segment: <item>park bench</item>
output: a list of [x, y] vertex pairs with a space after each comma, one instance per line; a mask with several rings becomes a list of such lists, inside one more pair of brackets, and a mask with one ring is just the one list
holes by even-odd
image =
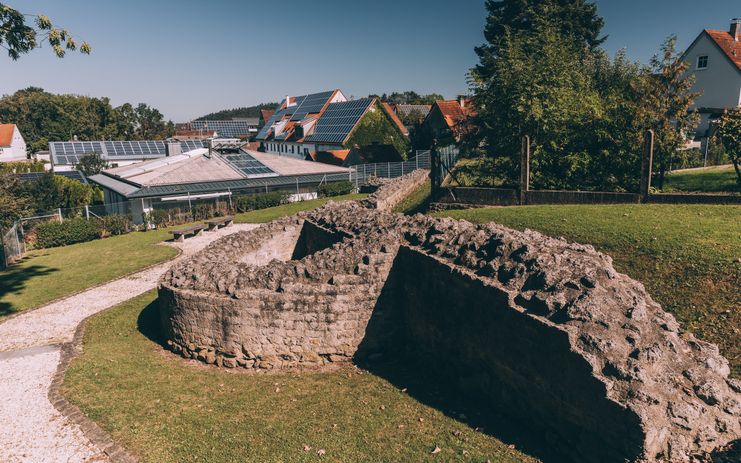
[[208, 228], [206, 224], [197, 224], [195, 225], [189, 226], [170, 231], [171, 234], [173, 234], [173, 239], [180, 242], [184, 241], [185, 237], [188, 235], [196, 236], [200, 234], [204, 230]]
[[206, 222], [209, 231], [217, 229], [221, 227], [226, 227], [230, 226], [233, 222], [234, 218], [233, 216], [226, 216], [222, 217], [219, 217], [208, 220]]

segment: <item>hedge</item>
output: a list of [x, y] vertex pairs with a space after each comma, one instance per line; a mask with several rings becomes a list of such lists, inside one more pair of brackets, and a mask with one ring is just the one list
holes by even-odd
[[288, 198], [288, 194], [281, 192], [271, 192], [252, 195], [237, 195], [233, 197], [233, 205], [237, 212], [244, 212], [278, 206], [285, 203]]
[[88, 241], [100, 238], [100, 233], [101, 229], [99, 220], [87, 220], [81, 217], [68, 219], [63, 222], [47, 222], [37, 225], [35, 229], [36, 233], [36, 246], [40, 248], [48, 248], [61, 246]]
[[328, 197], [339, 196], [348, 194], [352, 193], [356, 189], [352, 182], [348, 181], [340, 181], [342, 182], [337, 182], [325, 184], [321, 185], [317, 190], [318, 195], [321, 197]]

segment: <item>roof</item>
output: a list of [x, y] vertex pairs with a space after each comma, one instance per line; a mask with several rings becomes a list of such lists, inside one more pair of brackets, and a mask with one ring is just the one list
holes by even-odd
[[0, 146], [8, 147], [11, 145], [14, 132], [16, 125], [14, 124], [0, 124]]
[[[73, 170], [71, 171], [54, 172], [54, 175], [63, 177], [74, 180], [80, 181], [81, 183], [88, 184], [87, 180], [84, 174], [81, 171]], [[35, 181], [41, 178], [47, 172], [30, 172], [28, 173], [24, 173], [16, 174], [17, 178], [22, 182], [29, 181]]]
[[435, 102], [435, 104], [439, 109], [444, 118], [447, 125], [452, 128], [470, 116], [470, 111], [463, 108], [471, 104], [469, 100], [464, 100], [464, 106], [461, 106], [461, 103], [457, 100], [440, 100]]
[[262, 121], [266, 122], [272, 117], [275, 112], [275, 109], [262, 109], [261, 111], [260, 109], [261, 115], [261, 117]]
[[729, 32], [717, 30], [705, 30], [704, 32], [708, 34], [711, 38], [725, 54], [729, 59], [736, 66], [739, 71], [741, 71], [741, 40], [737, 41], [734, 38]]
[[397, 104], [393, 106], [395, 110], [402, 118], [407, 117], [413, 112], [419, 112], [423, 117], [427, 115], [431, 109], [433, 105], [424, 105], [402, 104]]
[[217, 132], [218, 136], [224, 138], [239, 138], [246, 137], [255, 132], [259, 123], [258, 118], [241, 118], [243, 119], [221, 120], [197, 120], [190, 122], [190, 130], [205, 130]]
[[343, 165], [343, 164], [351, 150], [348, 149], [341, 150], [337, 150], [319, 151], [314, 153], [310, 153], [311, 158], [315, 161], [321, 163], [339, 166]]
[[220, 153], [214, 152], [210, 159], [207, 155], [208, 150], [202, 148], [183, 154], [106, 170], [99, 174], [88, 178], [93, 182], [131, 198], [158, 196], [188, 193], [199, 193], [240, 189], [269, 185], [293, 185], [297, 183], [318, 182], [327, 176], [336, 176], [340, 179], [347, 179], [349, 169], [248, 150], [243, 148]]
[[[49, 148], [53, 165], [77, 165], [81, 157], [91, 154], [99, 154], [102, 159], [114, 163], [125, 161], [140, 161], [161, 158], [166, 155], [165, 142], [161, 140], [151, 141], [83, 141], [61, 142], [49, 142]], [[204, 142], [199, 140], [180, 140], [181, 150], [185, 152], [198, 148], [204, 148]]]
[[400, 162], [404, 160], [394, 145], [388, 144], [372, 144], [361, 147], [354, 147], [352, 151], [357, 153], [360, 159], [364, 163]]
[[393, 122], [396, 124], [399, 129], [405, 136], [409, 136], [409, 131], [402, 121], [401, 121], [396, 113], [392, 107], [392, 106], [384, 102], [382, 105], [384, 109]]

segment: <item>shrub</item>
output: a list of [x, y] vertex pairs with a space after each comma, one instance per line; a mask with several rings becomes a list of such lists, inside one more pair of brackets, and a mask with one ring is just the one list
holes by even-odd
[[233, 206], [237, 212], [244, 212], [278, 206], [285, 203], [288, 197], [287, 193], [277, 192], [269, 192], [271, 193], [266, 193], [251, 195], [237, 195], [233, 197]]
[[128, 233], [132, 230], [133, 225], [128, 215], [112, 214], [101, 218], [99, 223], [101, 236], [118, 235], [122, 235]]
[[352, 182], [348, 181], [340, 181], [342, 182], [337, 182], [325, 184], [321, 185], [318, 189], [317, 192], [320, 197], [331, 197], [344, 195], [349, 194], [353, 192], [355, 188]]
[[36, 231], [37, 239], [36, 244], [38, 248], [48, 248], [67, 245], [96, 239], [100, 237], [100, 221], [95, 220], [89, 221], [84, 218], [78, 217], [79, 218], [68, 219], [61, 223], [57, 222], [47, 222], [40, 224], [36, 227]]

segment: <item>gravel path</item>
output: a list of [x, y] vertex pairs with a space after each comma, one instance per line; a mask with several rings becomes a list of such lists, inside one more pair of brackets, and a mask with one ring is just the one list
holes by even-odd
[[[106, 462], [108, 458], [87, 440], [77, 425], [68, 422], [48, 401], [48, 390], [59, 361], [61, 344], [72, 340], [76, 327], [88, 316], [137, 296], [155, 287], [160, 276], [172, 265], [171, 261], [66, 298], [0, 323], [0, 424], [0, 461], [9, 463], [24, 462]], [[166, 243], [182, 249], [182, 254], [178, 259], [191, 255], [218, 238], [239, 231], [253, 229], [257, 225], [243, 224], [204, 233], [180, 243]]]

